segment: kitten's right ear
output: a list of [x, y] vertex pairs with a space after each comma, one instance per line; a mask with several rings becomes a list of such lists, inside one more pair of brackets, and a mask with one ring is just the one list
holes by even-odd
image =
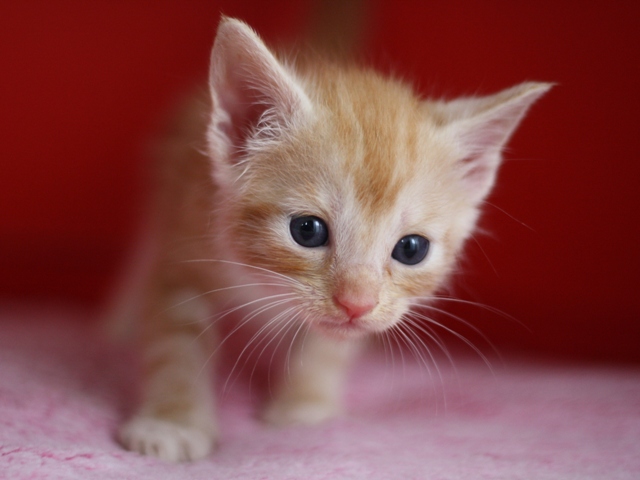
[[311, 103], [292, 75], [275, 57], [251, 28], [239, 20], [223, 17], [220, 23], [211, 56], [209, 84], [213, 107], [208, 133], [209, 146], [216, 162], [224, 161], [231, 165], [240, 160], [243, 153], [279, 136], [304, 119], [311, 109]]

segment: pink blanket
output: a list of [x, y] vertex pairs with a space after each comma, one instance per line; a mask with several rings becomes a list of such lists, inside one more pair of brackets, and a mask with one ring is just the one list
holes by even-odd
[[172, 465], [124, 451], [114, 441], [115, 426], [131, 409], [134, 382], [130, 356], [92, 340], [87, 324], [76, 320], [81, 313], [69, 311], [30, 312], [13, 308], [0, 311], [0, 478], [15, 479], [352, 479], [640, 479], [640, 370], [622, 367], [566, 366], [505, 360], [506, 366], [492, 371], [479, 361], [461, 360], [454, 368], [443, 366], [439, 375], [407, 359], [403, 366], [397, 357], [393, 368], [380, 357], [365, 358], [355, 369], [349, 391], [349, 416], [320, 427], [277, 430], [266, 427], [254, 418], [255, 396], [240, 380], [220, 400], [222, 438], [219, 450], [207, 460], [191, 464]]

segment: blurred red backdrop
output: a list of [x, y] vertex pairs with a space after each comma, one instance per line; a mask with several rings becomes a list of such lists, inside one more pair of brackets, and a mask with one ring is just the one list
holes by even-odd
[[[454, 291], [460, 296], [503, 310], [530, 329], [480, 308], [453, 310], [484, 331], [500, 349], [542, 352], [576, 359], [640, 361], [640, 234], [639, 219], [640, 137], [637, 131], [640, 42], [640, 4], [633, 2], [578, 1], [492, 2], [436, 2], [380, 0], [369, 4], [368, 31], [363, 56], [372, 64], [413, 81], [424, 94], [453, 96], [468, 93], [489, 93], [525, 80], [557, 81], [558, 86], [534, 108], [512, 140], [498, 184], [482, 223], [491, 233], [470, 243], [463, 276], [458, 277]], [[306, 29], [310, 1], [131, 0], [127, 2], [60, 0], [1, 3], [0, 8], [1, 181], [0, 199], [0, 294], [6, 299], [58, 299], [94, 304], [100, 301], [130, 245], [143, 198], [142, 172], [145, 145], [163, 115], [182, 93], [204, 77], [219, 12], [245, 19], [269, 41], [292, 40]]]

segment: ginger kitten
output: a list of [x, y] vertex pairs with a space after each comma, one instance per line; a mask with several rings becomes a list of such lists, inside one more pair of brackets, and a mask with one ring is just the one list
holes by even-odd
[[448, 276], [466, 239], [474, 229], [482, 201], [493, 185], [505, 143], [533, 102], [551, 87], [544, 83], [525, 83], [490, 96], [463, 98], [451, 101], [422, 101], [408, 85], [356, 67], [341, 67], [319, 60], [288, 63], [275, 56], [249, 27], [236, 19], [222, 18], [211, 56], [208, 100], [194, 102], [175, 125], [158, 162], [155, 207], [145, 261], [138, 268], [143, 285], [127, 298], [140, 298], [144, 375], [141, 406], [118, 433], [123, 444], [131, 450], [176, 462], [206, 457], [217, 439], [211, 379], [206, 371], [224, 338], [215, 333], [225, 320], [232, 322], [231, 334], [245, 326], [255, 326], [256, 335], [283, 335], [291, 342], [287, 378], [280, 382], [262, 417], [277, 425], [320, 422], [339, 413], [345, 372], [360, 339], [394, 327], [416, 302], [428, 300]]

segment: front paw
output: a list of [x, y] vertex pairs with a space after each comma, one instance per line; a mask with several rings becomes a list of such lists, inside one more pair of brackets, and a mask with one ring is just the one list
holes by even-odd
[[342, 409], [337, 403], [326, 400], [281, 401], [273, 400], [264, 411], [262, 417], [265, 422], [275, 426], [304, 425], [313, 425], [321, 423], [338, 416], [342, 413]]
[[137, 416], [122, 426], [119, 431], [119, 439], [123, 446], [129, 450], [159, 458], [163, 460], [174, 462], [191, 461], [206, 457], [211, 451], [215, 442], [214, 435], [198, 428], [182, 425], [168, 421], [150, 417]]

